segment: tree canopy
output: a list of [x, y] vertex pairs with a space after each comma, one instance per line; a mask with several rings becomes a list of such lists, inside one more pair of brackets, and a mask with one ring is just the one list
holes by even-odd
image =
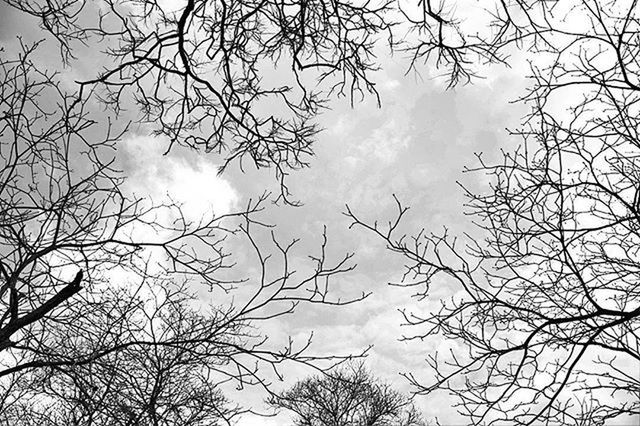
[[457, 343], [465, 350], [429, 354], [427, 363], [435, 375], [428, 382], [413, 372], [406, 373], [419, 395], [444, 390], [458, 397], [458, 408], [474, 424], [603, 424], [627, 421], [640, 413], [639, 350], [640, 309], [637, 246], [639, 223], [639, 147], [637, 113], [638, 89], [635, 79], [638, 54], [637, 34], [640, 22], [636, 2], [581, 2], [568, 8], [548, 5], [548, 14], [536, 21], [546, 3], [532, 1], [527, 23], [541, 43], [529, 49], [549, 58], [548, 64], [532, 61], [532, 86], [523, 99], [531, 108], [520, 129], [510, 131], [520, 144], [502, 153], [501, 161], [491, 164], [478, 154], [478, 165], [467, 171], [487, 176], [491, 183], [484, 193], [462, 187], [467, 197], [466, 211], [473, 219], [478, 231], [473, 237], [423, 231], [408, 236], [399, 230], [407, 209], [396, 199], [398, 210], [386, 228], [362, 219], [351, 210], [347, 210], [352, 219], [384, 240], [388, 249], [403, 256], [408, 262], [402, 285], [421, 287], [418, 297], [428, 297], [434, 285], [456, 285], [455, 296], [440, 299], [440, 310], [426, 315], [404, 312], [406, 324], [416, 327], [415, 340], [438, 336]]
[[[359, 369], [307, 380], [276, 398], [269, 377], [282, 378], [282, 366], [296, 362], [324, 371], [356, 354], [310, 354], [311, 338], [272, 343], [259, 326], [310, 304], [343, 305], [364, 300], [369, 293], [334, 295], [333, 280], [353, 269], [352, 254], [330, 256], [325, 231], [319, 247], [302, 267], [295, 252], [297, 240], [285, 244], [260, 215], [270, 195], [258, 196], [236, 212], [190, 219], [177, 202], [160, 203], [128, 192], [117, 161], [117, 146], [133, 128], [165, 139], [167, 155], [177, 146], [218, 154], [221, 173], [232, 164], [272, 169], [280, 188], [273, 201], [298, 204], [297, 195], [289, 193], [287, 175], [311, 163], [320, 115], [336, 98], [347, 97], [353, 105], [368, 95], [381, 102], [376, 77], [387, 53], [403, 57], [408, 72], [441, 72], [449, 89], [484, 76], [487, 64], [513, 65], [524, 56], [530, 61], [529, 87], [517, 100], [531, 111], [510, 134], [517, 142], [494, 164], [481, 155], [468, 171], [490, 178], [489, 186], [479, 191], [462, 186], [478, 235], [457, 237], [430, 231], [400, 232], [407, 208], [396, 198], [398, 211], [386, 227], [362, 218], [356, 206], [346, 209], [355, 226], [367, 229], [408, 262], [402, 285], [419, 288], [418, 297], [432, 299], [434, 286], [456, 285], [455, 294], [439, 299], [439, 311], [423, 315], [404, 311], [405, 322], [417, 330], [414, 339], [444, 339], [464, 350], [426, 354], [432, 378], [405, 371], [418, 396], [444, 391], [457, 397], [457, 408], [473, 424], [604, 424], [640, 416], [639, 350], [640, 298], [638, 243], [640, 224], [640, 144], [637, 133], [640, 18], [636, 1], [542, 0], [497, 1], [481, 7], [460, 2], [351, 1], [189, 0], [178, 3], [156, 0], [5, 0], [3, 5], [23, 15], [31, 26], [0, 50], [0, 393], [0, 417], [9, 424], [231, 424], [245, 409], [228, 400], [220, 388], [225, 384], [260, 387], [288, 409], [301, 408], [285, 400], [323, 388], [325, 399], [354, 391], [389, 403], [391, 417], [407, 402]], [[39, 57], [55, 45], [59, 64], [46, 71]], [[252, 259], [236, 265], [231, 248]], [[204, 302], [203, 293], [216, 293], [216, 303]], [[90, 64], [81, 72], [68, 72], [84, 62]]]
[[293, 423], [298, 426], [427, 426], [421, 416], [408, 398], [371, 375], [361, 363], [352, 363], [338, 367], [322, 376], [311, 377], [298, 382], [289, 390], [273, 396], [268, 400], [271, 405], [291, 411], [297, 415]]

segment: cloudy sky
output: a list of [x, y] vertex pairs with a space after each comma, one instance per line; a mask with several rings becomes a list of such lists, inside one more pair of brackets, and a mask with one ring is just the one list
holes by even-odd
[[[411, 290], [389, 287], [387, 283], [401, 278], [403, 260], [387, 252], [382, 242], [361, 229], [348, 229], [350, 222], [343, 214], [346, 203], [363, 218], [384, 220], [392, 217], [395, 207], [393, 194], [411, 208], [404, 224], [406, 232], [416, 232], [423, 228], [438, 233], [446, 226], [453, 232], [471, 231], [470, 219], [463, 215], [464, 198], [457, 182], [479, 189], [483, 186], [482, 176], [461, 173], [464, 167], [476, 165], [474, 153], [483, 153], [487, 159], [497, 158], [498, 149], [518, 142], [506, 136], [505, 127], [517, 127], [523, 109], [508, 102], [523, 88], [523, 80], [504, 69], [490, 69], [490, 77], [473, 85], [446, 90], [444, 81], [425, 72], [421, 78], [405, 74], [404, 64], [399, 59], [385, 58], [384, 72], [377, 74], [383, 103], [380, 108], [370, 99], [351, 108], [346, 100], [334, 101], [333, 108], [321, 117], [321, 124], [326, 130], [320, 135], [311, 167], [291, 175], [290, 190], [305, 204], [301, 207], [282, 207], [269, 210], [269, 217], [282, 235], [300, 237], [306, 242], [318, 242], [323, 225], [327, 224], [330, 243], [335, 253], [355, 251], [358, 268], [342, 282], [373, 294], [362, 303], [341, 308], [322, 308], [306, 309], [280, 323], [270, 325], [290, 335], [303, 335], [311, 329], [315, 331], [316, 348], [339, 353], [355, 352], [373, 344], [366, 363], [377, 375], [406, 391], [410, 389], [399, 373], [410, 372], [429, 380], [423, 359], [443, 343], [435, 340], [399, 342], [401, 336], [410, 335], [415, 331], [401, 326], [400, 308], [420, 313], [436, 307], [431, 302], [413, 300]], [[224, 176], [225, 186], [221, 192], [239, 202], [259, 193], [267, 187], [277, 191], [268, 172], [260, 173], [250, 171], [246, 174], [230, 173]], [[415, 400], [428, 417], [438, 417], [443, 424], [464, 424], [451, 407], [452, 403], [445, 394]], [[192, 173], [205, 173], [208, 159], [184, 165], [186, 177]], [[283, 420], [250, 418], [245, 425], [278, 425]], [[434, 287], [432, 297], [449, 296], [451, 289]]]
[[[351, 221], [342, 214], [347, 203], [362, 219], [390, 219], [395, 211], [393, 193], [410, 208], [403, 229], [412, 234], [423, 228], [440, 233], [447, 226], [454, 234], [472, 230], [470, 219], [463, 214], [464, 199], [458, 181], [474, 189], [483, 189], [483, 176], [462, 173], [464, 167], [476, 165], [474, 153], [482, 153], [486, 159], [496, 159], [500, 148], [515, 145], [518, 141], [507, 136], [505, 128], [516, 128], [524, 111], [521, 106], [509, 104], [523, 88], [525, 83], [513, 70], [491, 68], [486, 79], [452, 90], [446, 90], [445, 81], [434, 71], [425, 70], [421, 77], [406, 73], [406, 63], [400, 58], [388, 58], [384, 59], [383, 71], [377, 74], [382, 100], [380, 109], [372, 98], [351, 108], [346, 100], [338, 100], [321, 118], [321, 124], [326, 130], [320, 135], [311, 167], [292, 175], [290, 190], [305, 203], [302, 207], [285, 207], [271, 210], [270, 217], [283, 234], [297, 235], [308, 241], [317, 241], [323, 225], [327, 224], [329, 238], [336, 252], [355, 251], [358, 268], [348, 278], [348, 284], [374, 294], [359, 304], [337, 309], [326, 308], [301, 311], [296, 317], [277, 325], [291, 335], [303, 334], [310, 329], [315, 329], [317, 347], [330, 349], [336, 352], [356, 350], [373, 345], [366, 364], [374, 373], [405, 391], [411, 390], [399, 373], [410, 372], [429, 381], [424, 358], [444, 343], [437, 340], [398, 342], [403, 335], [409, 336], [416, 331], [401, 326], [402, 318], [398, 310], [405, 309], [418, 313], [434, 309], [437, 302], [418, 301], [411, 297], [415, 291], [388, 286], [387, 282], [397, 282], [403, 273], [403, 260], [386, 251], [382, 242], [361, 229], [347, 229]], [[417, 399], [416, 403], [429, 418], [437, 417], [445, 425], [464, 424], [464, 420], [457, 416], [446, 394]], [[249, 173], [243, 175], [231, 174], [224, 177], [239, 199], [258, 193], [270, 184], [267, 173]], [[433, 286], [433, 299], [451, 296], [451, 288]], [[279, 425], [280, 418], [261, 420], [252, 417], [246, 424]]]
[[[462, 174], [463, 167], [475, 165], [474, 154], [482, 152], [487, 159], [497, 158], [500, 147], [513, 147], [518, 141], [507, 137], [505, 128], [517, 128], [523, 108], [509, 102], [517, 97], [526, 84], [517, 56], [511, 69], [494, 67], [483, 70], [487, 78], [449, 91], [437, 71], [424, 68], [420, 76], [407, 72], [407, 63], [400, 57], [381, 57], [382, 70], [374, 75], [383, 101], [379, 108], [372, 97], [351, 107], [347, 99], [336, 99], [318, 121], [324, 130], [319, 136], [309, 168], [291, 174], [289, 184], [292, 195], [303, 203], [302, 207], [272, 206], [264, 214], [265, 219], [277, 226], [277, 234], [283, 238], [301, 237], [301, 256], [319, 246], [323, 225], [327, 226], [332, 256], [354, 251], [358, 268], [340, 281], [342, 286], [374, 293], [363, 302], [345, 307], [302, 307], [297, 314], [266, 325], [268, 333], [303, 337], [313, 329], [315, 336], [313, 349], [319, 353], [354, 354], [372, 344], [366, 364], [377, 376], [394, 384], [398, 389], [410, 391], [400, 373], [410, 372], [429, 381], [423, 359], [443, 343], [435, 340], [400, 342], [402, 335], [411, 335], [414, 331], [401, 326], [400, 308], [422, 313], [434, 307], [431, 302], [413, 300], [411, 291], [388, 286], [387, 282], [399, 280], [402, 273], [402, 260], [387, 252], [382, 242], [360, 229], [349, 229], [350, 220], [342, 214], [347, 204], [363, 218], [384, 220], [394, 213], [393, 193], [411, 209], [404, 226], [407, 233], [424, 229], [438, 233], [446, 226], [456, 233], [471, 230], [470, 219], [463, 215], [463, 197], [457, 181], [479, 190], [485, 185], [482, 176]], [[195, 217], [212, 209], [220, 214], [239, 208], [266, 190], [277, 191], [272, 170], [249, 170], [242, 174], [234, 167], [221, 177], [216, 174], [221, 159], [214, 155], [201, 155], [177, 148], [168, 156], [162, 155], [168, 141], [152, 137], [140, 129], [125, 137], [118, 149], [120, 161], [127, 176], [129, 191], [159, 199], [168, 195], [183, 203], [187, 212]], [[443, 424], [461, 424], [446, 394], [415, 400], [428, 418], [438, 417]], [[24, 27], [34, 23], [4, 8], [0, 12], [0, 40], [9, 50], [16, 47], [16, 34]], [[230, 389], [230, 397], [262, 409], [263, 394], [252, 390], [236, 393]], [[285, 415], [273, 418], [247, 417], [240, 423], [245, 426], [280, 425]], [[278, 387], [284, 388], [308, 372], [292, 370]], [[92, 72], [86, 63], [64, 71], [70, 81], [73, 75]], [[434, 286], [433, 298], [448, 295], [449, 288]], [[42, 60], [57, 61], [55, 51]]]

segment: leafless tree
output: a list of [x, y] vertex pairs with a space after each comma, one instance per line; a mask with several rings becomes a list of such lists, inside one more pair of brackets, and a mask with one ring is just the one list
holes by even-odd
[[[5, 0], [7, 4], [39, 20], [41, 28], [55, 39], [65, 63], [86, 60], [78, 51], [84, 45], [89, 46], [92, 59], [102, 70], [78, 83], [87, 88], [92, 87], [105, 103], [116, 112], [123, 108], [134, 107], [141, 112], [140, 119], [156, 133], [167, 136], [171, 143], [224, 154], [222, 170], [237, 159], [241, 168], [246, 161], [259, 168], [274, 167], [284, 198], [289, 201], [285, 178], [290, 171], [307, 165], [318, 129], [315, 120], [332, 97], [347, 96], [352, 101], [370, 94], [380, 101], [373, 73], [383, 65], [375, 54], [383, 48], [409, 56], [409, 69], [420, 70], [419, 64], [425, 62], [444, 69], [451, 86], [470, 81], [477, 73], [477, 62], [506, 63], [508, 46], [528, 38], [529, 28], [514, 27], [510, 14], [513, 8], [527, 9], [525, 4], [505, 6], [506, 16], [485, 14], [490, 27], [487, 35], [478, 35], [464, 26], [464, 19], [457, 17], [454, 5], [421, 0], [415, 4], [405, 1], [299, 0], [284, 2], [269, 0], [185, 0], [181, 2], [165, 2], [154, 0], [105, 0], [97, 2], [84, 0], [44, 1]], [[106, 53], [98, 56], [96, 46]]]
[[[636, 2], [595, 2], [572, 0], [560, 5], [556, 1], [526, 0], [488, 2], [483, 10], [465, 2], [421, 0], [415, 4], [404, 1], [246, 1], [187, 0], [178, 2], [128, 0], [91, 2], [84, 0], [46, 1], [4, 0], [9, 5], [37, 19], [45, 33], [51, 35], [59, 47], [63, 61], [72, 65], [83, 45], [89, 46], [91, 57], [102, 70], [78, 83], [95, 89], [103, 101], [116, 112], [131, 106], [141, 111], [140, 120], [170, 140], [169, 151], [174, 143], [224, 154], [223, 169], [236, 160], [253, 163], [256, 167], [273, 167], [287, 201], [286, 175], [293, 169], [307, 166], [318, 127], [314, 121], [333, 96], [347, 96], [353, 101], [370, 93], [380, 101], [373, 73], [382, 66], [375, 50], [384, 47], [408, 56], [408, 69], [420, 72], [422, 63], [433, 64], [447, 75], [449, 86], [469, 82], [479, 74], [479, 63], [509, 64], [509, 56], [517, 50], [558, 56], [555, 67], [561, 71], [566, 57], [586, 54], [578, 48], [584, 42], [608, 45], [621, 55], [617, 67], [601, 74], [591, 73], [592, 78], [611, 78], [615, 73], [617, 81], [633, 84], [633, 56], [625, 53], [624, 46], [633, 44], [633, 19], [624, 20], [624, 10], [633, 11]], [[594, 33], [575, 32], [567, 18], [584, 12], [593, 25]], [[613, 22], [620, 31], [607, 32]]]
[[422, 426], [426, 424], [408, 398], [391, 388], [391, 386], [376, 379], [367, 371], [362, 363], [351, 363], [342, 366], [321, 376], [308, 378], [300, 381], [289, 390], [272, 396], [268, 402], [275, 407], [289, 410], [296, 414], [295, 426]]
[[[278, 240], [273, 229], [258, 220], [266, 195], [236, 213], [189, 221], [178, 204], [156, 204], [123, 191], [124, 176], [114, 168], [115, 146], [121, 135], [112, 132], [109, 119], [98, 122], [82, 94], [66, 92], [54, 74], [43, 71], [30, 59], [38, 45], [24, 45], [18, 58], [0, 60], [0, 271], [2, 282], [0, 290], [0, 417], [6, 424], [117, 424], [192, 425], [229, 423], [242, 409], [225, 400], [218, 386], [225, 381], [240, 387], [257, 385], [268, 391], [270, 377], [278, 377], [281, 366], [294, 361], [327, 369], [342, 358], [309, 354], [310, 341], [270, 342], [259, 324], [293, 312], [299, 304], [343, 305], [362, 299], [366, 294], [337, 298], [330, 295], [332, 279], [354, 268], [350, 253], [332, 263], [327, 259], [325, 233], [319, 255], [311, 256], [309, 267], [291, 258], [297, 240], [285, 244]], [[243, 241], [256, 262], [239, 264], [250, 271], [241, 277], [226, 248]], [[218, 301], [213, 306], [201, 297], [211, 291]]]
[[[205, 315], [192, 308], [196, 298], [189, 298], [187, 288], [177, 288], [170, 282], [155, 282], [107, 294], [95, 300], [96, 310], [73, 306], [79, 315], [72, 327], [65, 323], [49, 325], [49, 336], [60, 336], [55, 354], [46, 354], [49, 364], [19, 375], [4, 376], [28, 378], [26, 384], [4, 391], [11, 403], [1, 409], [3, 424], [23, 425], [227, 425], [246, 410], [228, 400], [218, 385], [230, 378], [225, 372], [231, 359], [239, 357], [245, 334], [243, 327], [232, 320], [226, 329], [215, 329], [231, 319], [231, 313], [216, 309], [212, 315]], [[68, 359], [67, 365], [55, 361], [55, 357]], [[154, 292], [153, 296], [141, 297], [142, 292]]]
[[[98, 88], [105, 103], [116, 111], [133, 100], [142, 114], [141, 120], [154, 126], [155, 133], [166, 135], [171, 142], [227, 155], [222, 170], [233, 160], [248, 160], [258, 168], [274, 166], [286, 197], [284, 178], [289, 170], [305, 166], [312, 152], [311, 145], [318, 129], [313, 120], [322, 109], [327, 95], [335, 93], [354, 95], [368, 92], [377, 93], [368, 73], [378, 67], [373, 58], [373, 43], [391, 26], [383, 17], [389, 6], [388, 2], [357, 4], [346, 2], [213, 1], [187, 0], [175, 7], [167, 2], [153, 1], [109, 1], [29, 2], [10, 0], [9, 4], [40, 19], [42, 27], [56, 38], [65, 61], [71, 61], [79, 43], [100, 45], [107, 50], [101, 72], [80, 84]], [[327, 82], [322, 88], [313, 81]]]
[[[638, 136], [638, 32], [640, 24], [636, 2], [583, 2], [563, 11], [555, 4], [554, 14], [530, 16], [539, 37], [543, 37], [550, 62], [533, 68], [531, 91], [523, 98], [532, 108], [521, 129], [510, 133], [522, 141], [518, 148], [504, 151], [502, 161], [492, 165], [478, 155], [480, 165], [471, 172], [487, 174], [492, 180], [486, 194], [464, 189], [468, 198], [467, 211], [484, 237], [454, 237], [422, 231], [410, 237], [399, 230], [407, 208], [398, 203], [398, 215], [385, 226], [364, 221], [348, 210], [356, 225], [363, 226], [382, 238], [390, 250], [404, 256], [408, 262], [402, 285], [419, 287], [418, 297], [427, 298], [433, 285], [451, 285], [454, 296], [439, 301], [439, 308], [429, 313], [404, 312], [405, 322], [420, 330], [407, 339], [445, 339], [451, 349], [428, 355], [428, 362], [434, 374], [431, 381], [410, 372], [406, 375], [421, 395], [444, 390], [458, 397], [458, 409], [474, 424], [548, 424], [579, 425], [635, 422], [640, 414], [640, 266], [637, 247], [640, 242], [640, 140]], [[548, 3], [531, 2], [531, 11], [551, 7]], [[580, 19], [584, 25], [572, 30], [570, 20]]]

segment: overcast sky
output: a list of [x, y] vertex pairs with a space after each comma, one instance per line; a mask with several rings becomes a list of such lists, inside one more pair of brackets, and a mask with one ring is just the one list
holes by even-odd
[[[383, 70], [375, 75], [382, 100], [381, 108], [370, 98], [351, 107], [346, 99], [336, 100], [318, 122], [325, 129], [319, 136], [310, 168], [290, 174], [289, 185], [294, 197], [303, 203], [303, 207], [271, 206], [263, 217], [277, 225], [277, 232], [283, 239], [297, 237], [302, 239], [299, 255], [304, 256], [318, 247], [323, 226], [327, 224], [331, 253], [335, 258], [344, 252], [355, 252], [358, 268], [342, 280], [341, 284], [359, 291], [374, 292], [366, 301], [345, 307], [302, 307], [297, 314], [268, 324], [269, 334], [304, 337], [313, 329], [315, 336], [313, 350], [319, 353], [356, 353], [373, 344], [366, 363], [374, 374], [405, 391], [410, 389], [399, 373], [410, 372], [429, 381], [423, 359], [444, 343], [434, 340], [404, 343], [397, 340], [404, 334], [411, 335], [415, 331], [401, 327], [400, 308], [423, 312], [432, 308], [434, 302], [419, 302], [411, 298], [412, 291], [387, 286], [388, 281], [397, 281], [402, 275], [402, 260], [387, 252], [381, 242], [361, 229], [348, 230], [349, 220], [343, 214], [346, 204], [366, 219], [386, 219], [393, 214], [393, 194], [412, 208], [404, 225], [408, 232], [421, 230], [440, 232], [445, 225], [455, 232], [470, 230], [470, 219], [463, 215], [463, 198], [457, 180], [475, 188], [483, 187], [482, 175], [462, 175], [462, 168], [475, 165], [474, 153], [483, 152], [488, 159], [497, 158], [499, 147], [513, 147], [519, 141], [506, 137], [505, 127], [516, 128], [523, 113], [523, 107], [508, 103], [521, 93], [526, 83], [516, 57], [513, 69], [495, 67], [483, 70], [488, 78], [447, 91], [445, 81], [434, 70], [424, 69], [420, 78], [413, 74], [405, 75], [407, 63], [400, 58], [382, 57]], [[243, 175], [234, 167], [221, 177], [216, 175], [220, 157], [176, 149], [168, 156], [162, 156], [168, 141], [150, 136], [141, 129], [126, 136], [118, 148], [120, 160], [128, 179], [128, 190], [157, 199], [170, 194], [173, 199], [183, 202], [188, 213], [195, 217], [212, 209], [219, 213], [233, 211], [266, 190], [277, 191], [272, 172], [248, 170]], [[441, 424], [462, 424], [446, 394], [415, 400], [428, 418], [439, 417]], [[0, 38], [4, 46], [15, 46], [18, 29], [33, 23], [0, 8]], [[264, 394], [255, 389], [237, 393], [230, 388], [229, 397], [252, 405], [259, 411]], [[241, 425], [280, 425], [286, 417], [268, 418], [246, 417]], [[307, 372], [291, 370], [280, 388], [290, 385]], [[447, 287], [434, 285], [433, 299], [451, 293]], [[65, 71], [71, 75], [90, 71], [79, 67]], [[47, 60], [55, 61], [59, 58], [53, 52]]]
[[[416, 331], [400, 326], [402, 318], [397, 309], [408, 309], [419, 313], [433, 308], [437, 302], [417, 301], [411, 298], [412, 291], [387, 286], [388, 281], [397, 281], [402, 275], [403, 260], [386, 251], [382, 242], [361, 229], [348, 229], [349, 219], [342, 215], [346, 204], [363, 217], [370, 219], [389, 219], [395, 210], [392, 193], [411, 208], [404, 225], [407, 232], [416, 232], [423, 228], [440, 233], [446, 225], [453, 233], [471, 229], [470, 219], [463, 215], [463, 197], [457, 180], [475, 188], [482, 187], [482, 176], [461, 173], [464, 167], [475, 165], [474, 153], [483, 152], [486, 159], [497, 158], [499, 148], [518, 143], [506, 136], [505, 127], [516, 128], [524, 109], [509, 103], [523, 87], [522, 78], [500, 68], [491, 69], [490, 78], [453, 90], [446, 90], [443, 80], [424, 74], [421, 79], [408, 75], [400, 59], [385, 58], [383, 69], [377, 76], [382, 97], [382, 107], [378, 108], [373, 99], [351, 108], [345, 100], [334, 102], [333, 109], [322, 116], [320, 123], [326, 130], [320, 135], [311, 167], [291, 176], [291, 190], [305, 205], [301, 207], [283, 207], [270, 209], [269, 218], [278, 225], [278, 233], [317, 242], [323, 225], [327, 224], [330, 243], [334, 252], [355, 251], [358, 267], [344, 282], [365, 291], [373, 291], [373, 295], [359, 304], [341, 308], [301, 309], [297, 315], [271, 326], [291, 335], [303, 335], [311, 329], [315, 331], [316, 348], [342, 353], [354, 352], [373, 344], [367, 364], [375, 374], [408, 392], [409, 387], [399, 373], [410, 372], [429, 380], [423, 359], [444, 343], [436, 340], [405, 342], [397, 341], [403, 334], [410, 335]], [[240, 201], [259, 193], [269, 184], [275, 192], [269, 173], [248, 173], [244, 175], [230, 173], [223, 177], [233, 192], [224, 194]], [[464, 420], [456, 416], [451, 402], [445, 394], [415, 400], [429, 418], [437, 416], [442, 424], [464, 424]], [[281, 425], [281, 418], [260, 420], [252, 417], [245, 425]], [[433, 286], [432, 298], [451, 295], [451, 288]], [[203, 172], [206, 166], [196, 164], [189, 165]]]

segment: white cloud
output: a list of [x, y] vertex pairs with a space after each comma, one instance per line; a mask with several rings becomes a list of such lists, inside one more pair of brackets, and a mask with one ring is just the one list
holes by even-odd
[[184, 212], [189, 220], [196, 220], [204, 215], [210, 215], [212, 211], [217, 215], [226, 214], [233, 210], [238, 203], [239, 197], [228, 181], [218, 176], [218, 169], [215, 165], [208, 162], [201, 155], [191, 159], [171, 154], [164, 156], [164, 151], [168, 145], [167, 141], [147, 136], [134, 136], [123, 141], [121, 147], [124, 152], [128, 180], [126, 186], [128, 190], [139, 196], [150, 197], [157, 202], [172, 200], [182, 205]]
[[393, 79], [391, 80], [386, 80], [382, 85], [383, 89], [387, 91], [392, 91], [400, 87], [401, 83], [397, 80]]

